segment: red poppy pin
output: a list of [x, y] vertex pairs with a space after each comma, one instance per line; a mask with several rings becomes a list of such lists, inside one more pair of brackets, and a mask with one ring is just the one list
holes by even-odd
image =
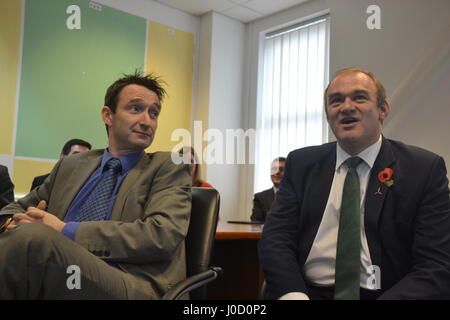
[[394, 183], [394, 181], [392, 178], [394, 172], [393, 171], [391, 168], [386, 168], [378, 173], [378, 178], [380, 182], [385, 184], [387, 187], [391, 187]]

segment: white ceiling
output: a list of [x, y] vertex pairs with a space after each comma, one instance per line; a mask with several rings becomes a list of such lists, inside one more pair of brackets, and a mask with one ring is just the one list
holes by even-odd
[[196, 16], [200, 16], [210, 11], [214, 11], [246, 23], [275, 13], [292, 7], [311, 0], [154, 0], [166, 5], [183, 11]]

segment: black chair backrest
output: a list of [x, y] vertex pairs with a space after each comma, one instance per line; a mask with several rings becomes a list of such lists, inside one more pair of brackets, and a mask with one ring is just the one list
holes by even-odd
[[[214, 242], [218, 218], [220, 203], [220, 197], [218, 191], [212, 188], [200, 188], [192, 187], [192, 205], [190, 223], [185, 243], [186, 245], [187, 276], [191, 276], [209, 269], [210, 265], [211, 254]], [[203, 300], [207, 298], [207, 290], [205, 285], [190, 292], [190, 299], [197, 300]]]

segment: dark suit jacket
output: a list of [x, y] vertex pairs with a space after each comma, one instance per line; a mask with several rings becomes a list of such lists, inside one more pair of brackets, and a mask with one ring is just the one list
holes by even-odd
[[44, 175], [38, 176], [33, 179], [32, 185], [30, 191], [31, 191], [35, 188], [41, 185], [42, 185], [45, 180], [50, 174], [46, 174]]
[[251, 217], [251, 221], [259, 221], [264, 222], [266, 219], [267, 212], [270, 210], [272, 203], [274, 199], [275, 195], [273, 188], [271, 188], [264, 191], [255, 194], [254, 196], [252, 213]]
[[[192, 179], [188, 171], [188, 165], [175, 165], [171, 160], [170, 152], [157, 152], [144, 155], [128, 173], [121, 185], [112, 210], [111, 221], [89, 221], [80, 223], [75, 240], [78, 244], [103, 260], [116, 263], [120, 269], [151, 283], [155, 291], [154, 297], [160, 296], [176, 283], [184, 279], [186, 273], [184, 240], [188, 229], [191, 206], [191, 185]], [[63, 220], [74, 198], [93, 172], [101, 163], [103, 150], [94, 150], [63, 158], [56, 164], [49, 177], [43, 184], [18, 201], [9, 205], [1, 210], [0, 216], [22, 212], [30, 206], [36, 206], [40, 200], [47, 200], [47, 211]]]
[[[435, 299], [450, 298], [450, 206], [448, 182], [444, 160], [435, 154], [419, 148], [383, 138], [381, 149], [370, 174], [366, 193], [364, 223], [372, 264], [380, 267], [381, 275], [381, 299]], [[259, 247], [259, 253], [267, 281], [266, 298], [277, 298], [289, 292], [308, 292], [306, 288], [303, 267], [311, 248], [323, 216], [334, 174], [336, 158], [336, 143], [329, 143], [324, 145], [300, 149], [290, 153], [287, 159], [285, 175], [265, 225]], [[379, 181], [377, 175], [385, 168], [392, 168], [394, 184], [389, 187]]]
[[14, 201], [14, 186], [12, 182], [8, 173], [8, 168], [4, 166], [0, 165], [0, 209], [4, 207], [6, 205]]

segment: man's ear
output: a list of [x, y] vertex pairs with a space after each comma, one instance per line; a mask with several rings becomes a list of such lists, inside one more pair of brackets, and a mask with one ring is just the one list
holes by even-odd
[[112, 117], [113, 113], [111, 109], [109, 107], [105, 106], [103, 106], [101, 110], [102, 119], [105, 124], [109, 127], [113, 126], [112, 125]]
[[386, 99], [383, 104], [380, 107], [380, 121], [382, 122], [386, 119], [390, 112], [391, 108], [391, 107], [388, 101]]

